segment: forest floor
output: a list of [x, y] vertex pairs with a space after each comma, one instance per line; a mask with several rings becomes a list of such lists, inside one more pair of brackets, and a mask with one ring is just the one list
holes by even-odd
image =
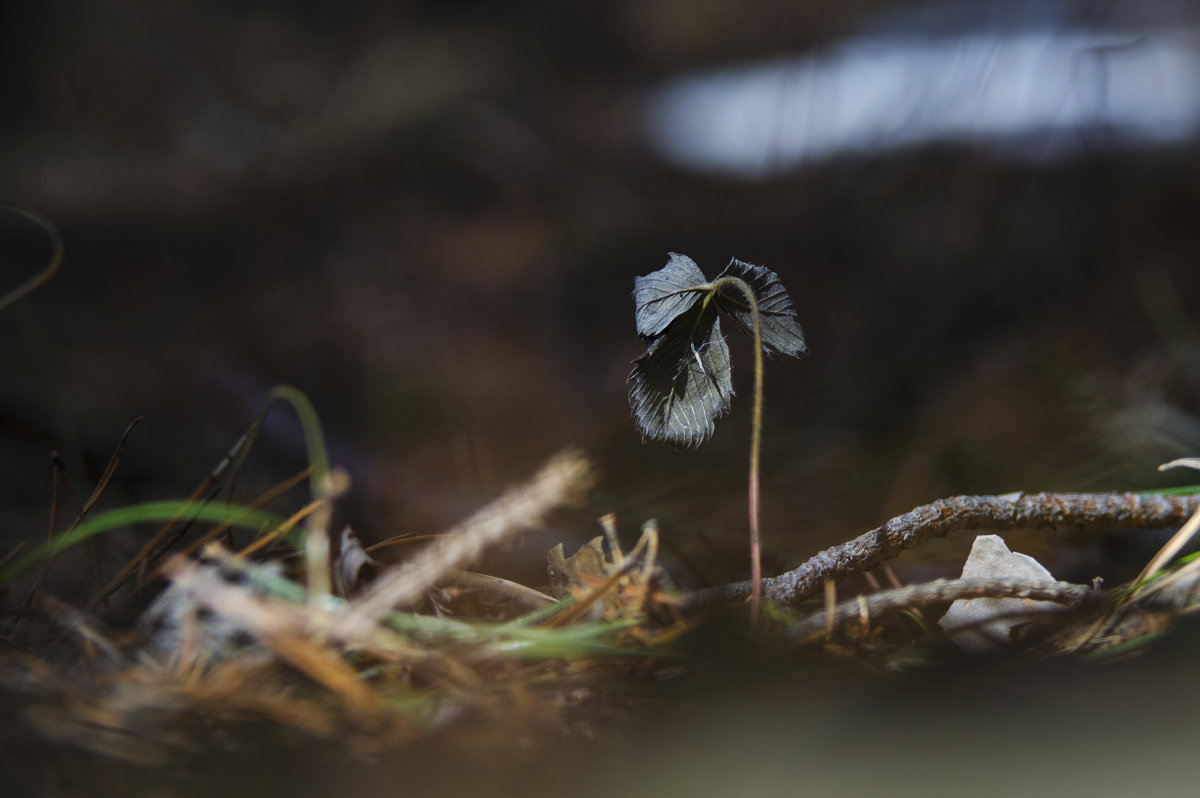
[[[691, 592], [679, 590], [659, 564], [659, 529], [649, 521], [635, 546], [623, 549], [614, 516], [600, 517], [597, 537], [574, 552], [550, 549], [546, 585], [526, 585], [465, 570], [485, 551], [579, 506], [596, 480], [593, 466], [581, 452], [566, 451], [473, 515], [389, 567], [373, 555], [403, 539], [369, 547], [333, 525], [337, 501], [351, 489], [346, 474], [328, 464], [312, 407], [298, 391], [276, 389], [309, 422], [310, 467], [249, 503], [219, 501], [253, 442], [261, 416], [191, 498], [92, 512], [106, 481], [48, 543], [20, 546], [3, 559], [7, 589], [0, 680], [4, 709], [5, 795], [95, 795], [324, 794], [403, 782], [406, 793], [466, 794], [501, 786], [500, 794], [719, 794], [801, 780], [824, 787], [936, 776], [967, 788], [1002, 756], [1017, 756], [1048, 785], [1066, 776], [1044, 747], [1100, 750], [1125, 736], [1174, 738], [1174, 702], [1192, 700], [1190, 679], [1163, 690], [1160, 680], [1192, 660], [1196, 629], [1176, 630], [1177, 620], [1196, 607], [1200, 559], [1180, 556], [1200, 525], [1200, 496], [1184, 491], [1132, 494], [1020, 494], [950, 498], [914, 510], [764, 582], [766, 603], [759, 619], [748, 617], [745, 582]], [[903, 550], [955, 531], [1033, 528], [1179, 529], [1134, 580], [1122, 585], [1057, 582], [1033, 560], [980, 536], [962, 578], [900, 586], [886, 563]], [[153, 521], [159, 531], [116, 571], [96, 555], [97, 535]], [[82, 568], [96, 579], [90, 599], [55, 597], [55, 569]], [[262, 507], [282, 497], [291, 514], [276, 516]], [[955, 737], [961, 723], [981, 742]]]

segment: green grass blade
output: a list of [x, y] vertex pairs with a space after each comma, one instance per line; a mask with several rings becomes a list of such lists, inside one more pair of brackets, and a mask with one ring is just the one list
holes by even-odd
[[62, 263], [64, 251], [63, 241], [57, 227], [46, 217], [30, 208], [14, 203], [2, 202], [0, 206], [0, 210], [18, 215], [34, 223], [46, 233], [50, 241], [51, 251], [44, 266], [35, 274], [4, 294], [0, 294], [0, 310], [15, 303], [46, 283], [56, 275]]
[[93, 516], [25, 553], [0, 572], [0, 586], [6, 584], [31, 565], [60, 552], [92, 536], [134, 524], [152, 522], [162, 523], [184, 516], [200, 521], [229, 524], [241, 528], [259, 530], [282, 525], [283, 519], [271, 513], [222, 502], [210, 502], [203, 504], [182, 500], [163, 500], [113, 509]]
[[312, 470], [311, 484], [314, 496], [321, 496], [328, 477], [329, 462], [323, 434], [318, 415], [313, 404], [303, 392], [291, 385], [276, 385], [270, 393], [267, 401], [284, 400], [290, 403], [295, 410], [301, 424], [306, 443], [308, 460]]
[[1139, 491], [1139, 493], [1150, 495], [1165, 495], [1169, 496], [1186, 495], [1190, 495], [1200, 493], [1200, 485], [1190, 485], [1188, 486], [1180, 486]]

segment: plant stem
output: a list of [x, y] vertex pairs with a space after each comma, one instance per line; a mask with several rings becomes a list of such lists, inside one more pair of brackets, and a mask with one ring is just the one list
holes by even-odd
[[59, 270], [63, 257], [64, 248], [61, 236], [54, 224], [46, 217], [34, 210], [18, 204], [5, 202], [0, 204], [0, 211], [6, 211], [22, 217], [34, 223], [44, 231], [50, 240], [51, 251], [46, 263], [39, 272], [13, 289], [0, 296], [0, 310], [16, 302], [50, 280]]
[[752, 628], [756, 625], [759, 614], [762, 587], [760, 517], [760, 479], [759, 474], [763, 409], [763, 384], [764, 360], [759, 309], [753, 289], [744, 281], [736, 277], [726, 275], [713, 282], [713, 292], [718, 292], [727, 287], [733, 288], [743, 295], [750, 309], [753, 325], [755, 365], [748, 495], [750, 538], [751, 575], [750, 610]]

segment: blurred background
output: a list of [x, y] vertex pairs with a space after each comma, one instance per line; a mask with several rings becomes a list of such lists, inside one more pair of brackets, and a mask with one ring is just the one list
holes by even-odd
[[[694, 452], [641, 442], [629, 414], [625, 379], [642, 346], [633, 330], [632, 279], [685, 252], [712, 277], [734, 256], [776, 270], [789, 290], [812, 351], [803, 361], [767, 361], [763, 480], [766, 572], [775, 572], [914, 506], [949, 494], [1068, 489], [1131, 489], [1166, 484], [1156, 465], [1200, 450], [1200, 12], [1189, 2], [736, 3], [729, 0], [644, 0], [606, 3], [166, 2], [5, 3], [0, 12], [0, 198], [37, 208], [59, 225], [67, 246], [61, 274], [18, 307], [0, 313], [0, 534], [6, 542], [44, 534], [52, 480], [48, 452], [59, 450], [81, 494], [93, 485], [127, 423], [141, 415], [103, 505], [187, 495], [238, 438], [270, 385], [290, 382], [314, 399], [336, 460], [355, 480], [348, 512], [364, 540], [436, 532], [475, 509], [566, 445], [586, 449], [603, 476], [592, 504], [562, 528], [539, 534], [483, 569], [539, 584], [547, 547], [595, 535], [594, 516], [612, 510], [631, 539], [644, 518], [659, 518], [677, 575], [691, 585], [747, 576], [745, 496], [751, 349], [731, 339], [738, 399], [712, 440]], [[242, 498], [303, 466], [302, 436], [289, 410], [278, 407], [250, 460]], [[2, 219], [1, 292], [38, 268], [45, 237], [18, 218]], [[1101, 550], [1055, 572], [1087, 579], [1104, 566]]]

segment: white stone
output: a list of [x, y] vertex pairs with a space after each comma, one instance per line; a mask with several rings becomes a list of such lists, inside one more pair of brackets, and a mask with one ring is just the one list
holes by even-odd
[[[1011, 643], [1013, 628], [1028, 622], [1031, 615], [1051, 609], [1060, 609], [1054, 602], [1012, 598], [1001, 599], [978, 598], [956, 600], [938, 623], [959, 647], [973, 651], [992, 651]], [[1056, 581], [1051, 573], [1035, 559], [1025, 554], [1012, 552], [1001, 537], [993, 534], [977, 536], [962, 573], [963, 579], [1003, 579], [1052, 583]]]

